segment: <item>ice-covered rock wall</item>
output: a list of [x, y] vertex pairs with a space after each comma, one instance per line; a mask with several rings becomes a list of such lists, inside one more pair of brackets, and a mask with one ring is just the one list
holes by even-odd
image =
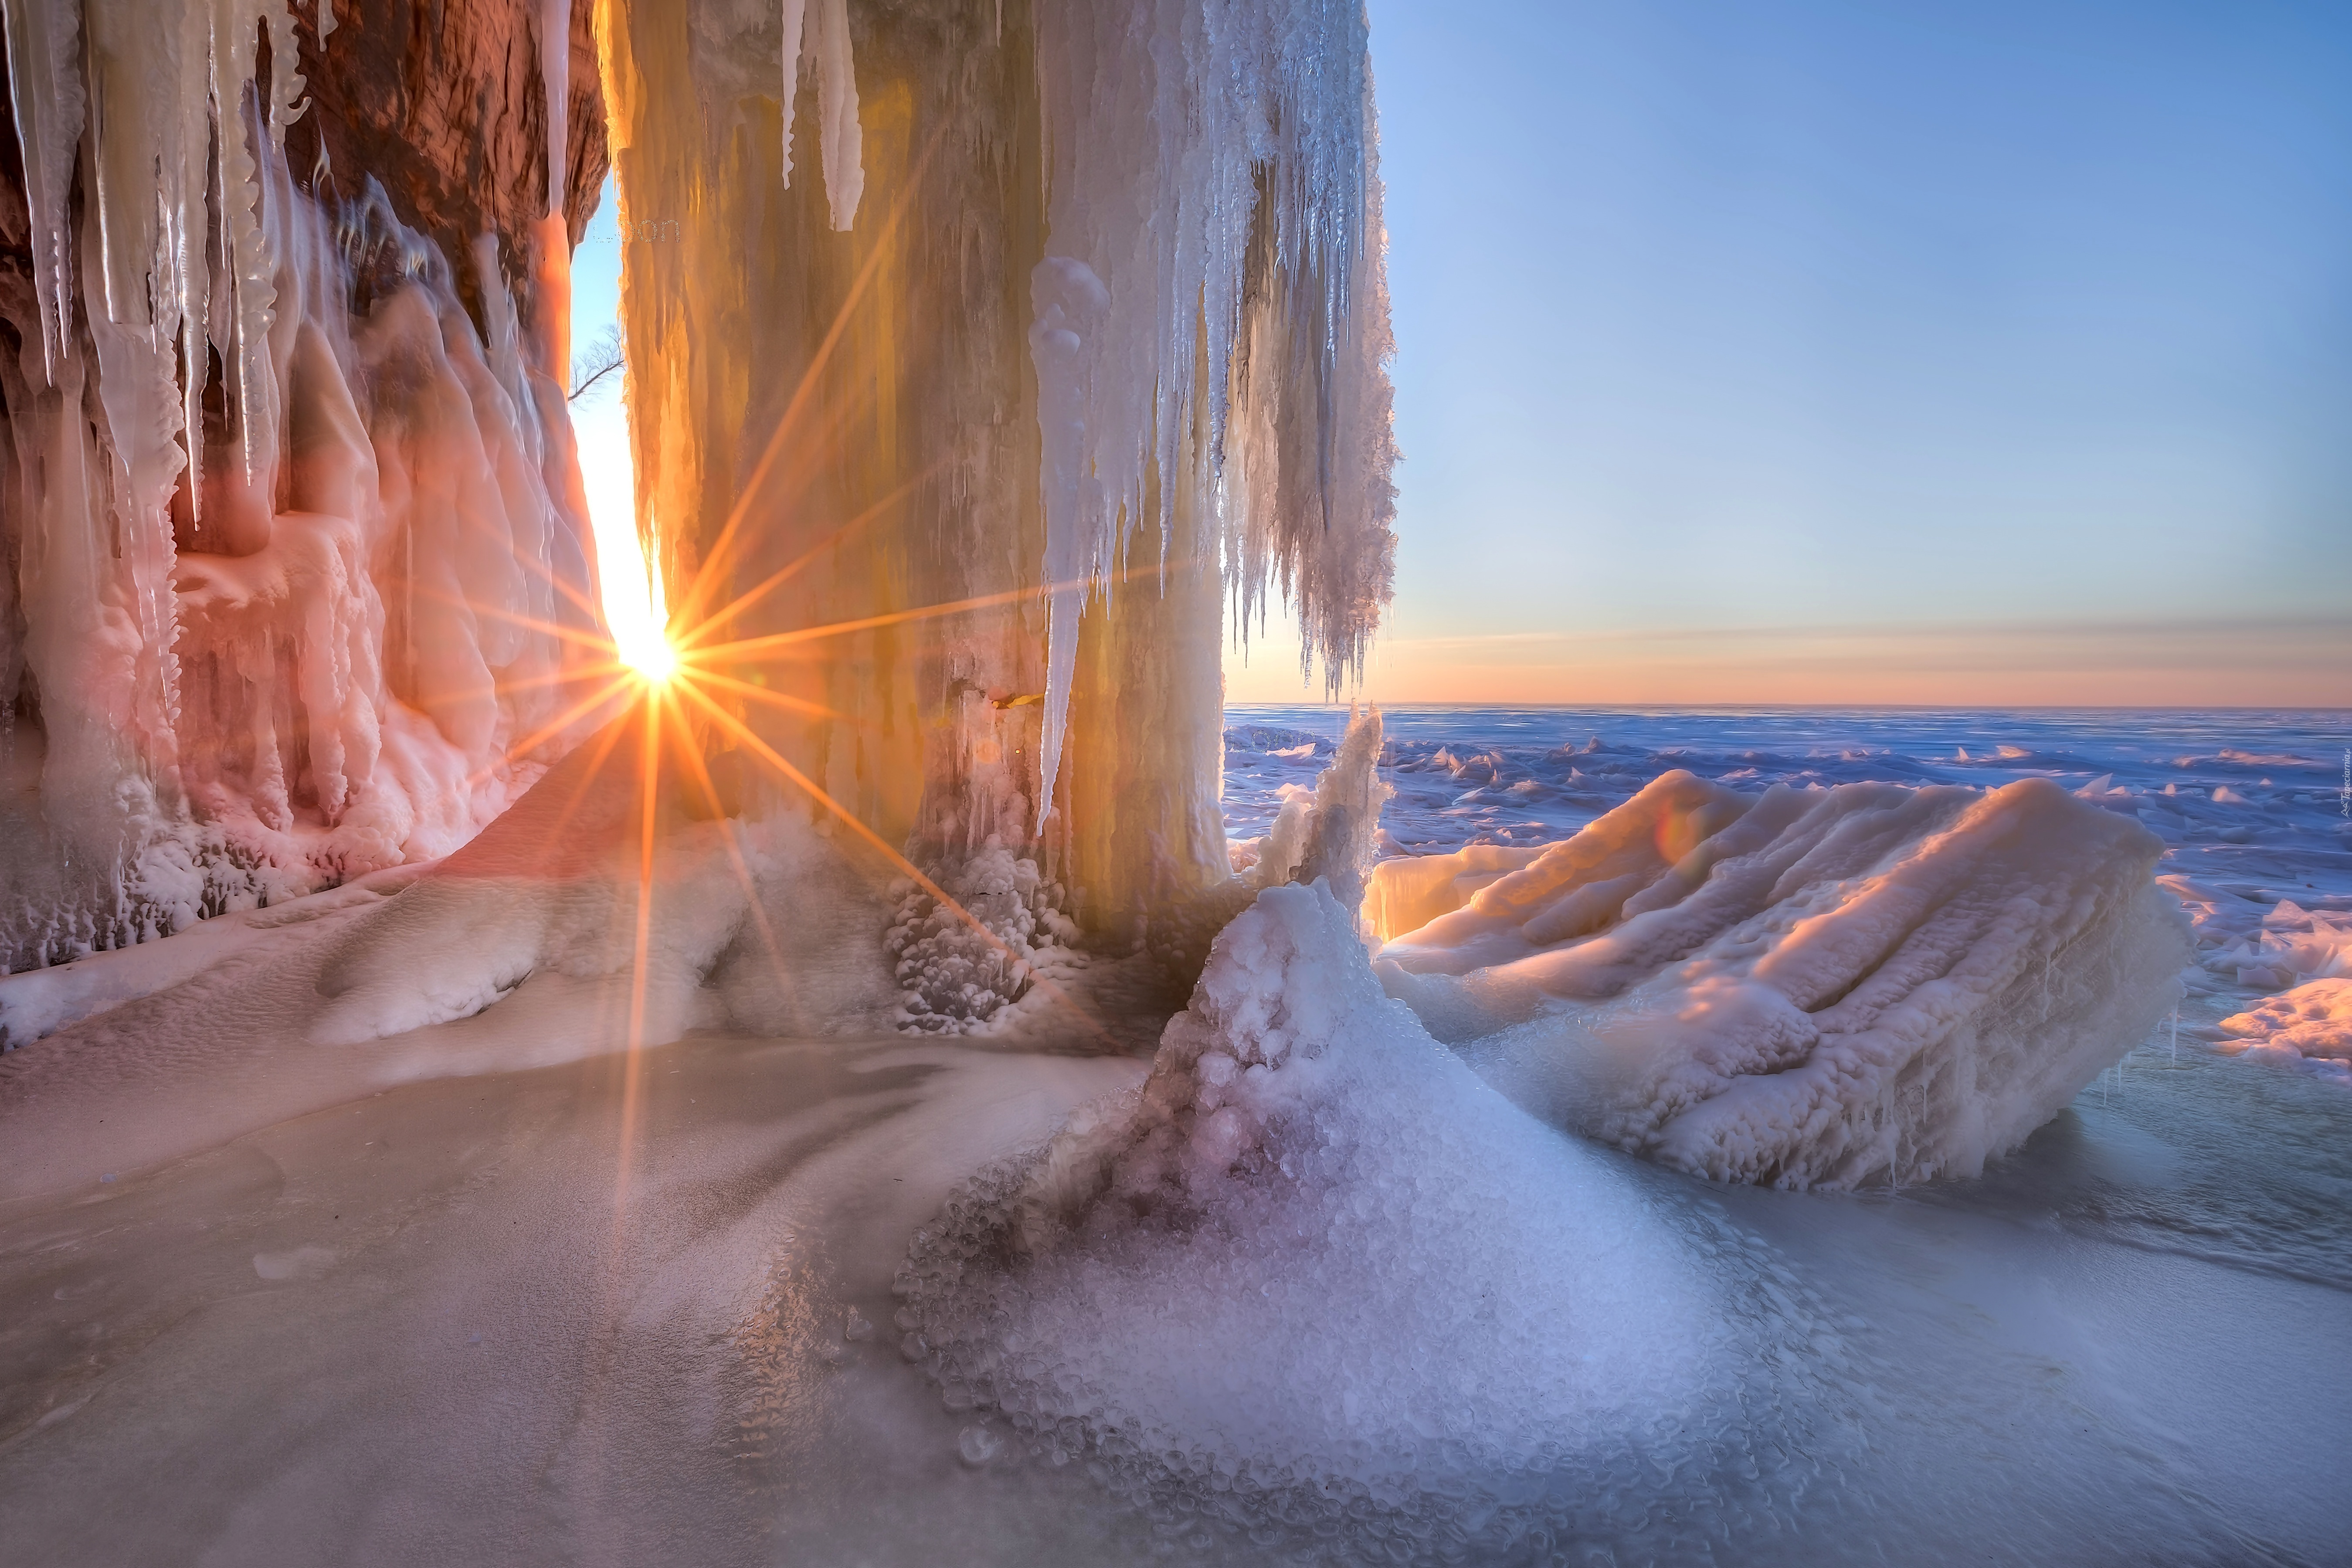
[[[584, 218], [604, 162], [593, 72], [575, 88], [569, 60], [588, 52], [584, 14], [478, 0], [413, 15], [398, 5], [352, 15], [257, 0], [208, 5], [11, 0], [5, 11], [14, 148], [0, 172], [0, 758], [11, 787], [0, 807], [0, 965], [17, 969], [173, 931], [205, 915], [454, 848], [537, 774], [530, 753], [581, 658], [572, 638], [595, 621], [561, 373], [562, 225], [544, 226], [550, 205]], [[551, 127], [568, 124], [560, 180], [550, 189]], [[520, 49], [553, 24], [572, 28], [548, 51]]]
[[1284, 595], [1334, 677], [1356, 668], [1388, 592], [1392, 550], [1387, 318], [1365, 18], [1354, 1], [782, 0], [782, 5], [608, 0], [598, 29], [625, 231], [624, 300], [640, 514], [661, 554], [678, 633], [706, 645], [766, 638], [727, 662], [742, 715], [814, 780], [886, 837], [949, 868], [998, 847], [1034, 856], [1097, 937], [1143, 935], [1150, 920], [1229, 875], [1218, 810], [1221, 637]]

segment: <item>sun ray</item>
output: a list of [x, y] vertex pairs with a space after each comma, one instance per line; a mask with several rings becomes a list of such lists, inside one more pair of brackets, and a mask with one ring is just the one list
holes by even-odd
[[625, 732], [625, 724], [616, 721], [604, 727], [591, 743], [595, 752], [582, 770], [580, 776], [546, 837], [549, 846], [562, 844], [565, 831]]
[[610, 637], [480, 605], [459, 595], [455, 595], [435, 588], [417, 585], [412, 589], [420, 596], [463, 607], [475, 616], [487, 617], [542, 633], [581, 646], [610, 652], [616, 646]]
[[[755, 511], [773, 506], [789, 510], [794, 499], [804, 492], [839, 448], [840, 437], [854, 417], [872, 405], [871, 390], [862, 395], [826, 402], [796, 430], [789, 447], [778, 448], [774, 465], [754, 478], [761, 488], [756, 493], [748, 487], [739, 503], [741, 522], [750, 522]], [[742, 531], [740, 521], [736, 533], [723, 531], [709, 553], [696, 564], [693, 583], [709, 585], [679, 605], [677, 619], [692, 622], [704, 618], [703, 599], [723, 584], [741, 552], [750, 548], [753, 535]]]
[[550, 566], [531, 557], [527, 552], [517, 552], [515, 560], [526, 569], [539, 575], [589, 617], [591, 625], [602, 624], [603, 611], [575, 587], [557, 575]]
[[941, 465], [934, 463], [815, 543], [792, 562], [673, 640], [681, 654], [697, 646], [730, 621], [788, 582], [826, 550], [839, 543], [898, 502], [936, 474]]
[[[499, 681], [496, 689], [501, 696], [545, 688], [563, 686], [602, 677], [609, 677], [628, 671], [632, 668], [616, 658], [588, 665], [577, 665], [565, 669], [520, 679]], [[436, 694], [420, 693], [427, 701]]]
[[682, 666], [694, 667], [716, 659], [759, 659], [776, 650], [825, 638], [912, 621], [941, 617], [1014, 604], [1066, 590], [1120, 584], [1157, 572], [1157, 566], [1139, 566], [1094, 579], [1078, 580], [1013, 589], [936, 605], [917, 607], [684, 650], [678, 656]]
[[815, 394], [819, 378], [847, 329], [851, 316], [881, 266], [922, 182], [928, 165], [942, 142], [945, 121], [932, 132], [893, 201], [889, 215], [878, 229], [834, 321], [813, 354], [760, 460], [735, 501], [715, 543], [705, 557], [677, 609], [677, 619], [694, 622], [723, 572], [736, 535], [786, 445], [789, 437]]
[[[679, 688], [687, 696], [704, 706], [719, 724], [874, 848], [1010, 962], [1025, 965], [1025, 959], [866, 823], [842, 805], [739, 720], [689, 684]], [[1103, 1026], [1066, 992], [1032, 970], [1031, 983], [1084, 1023], [1092, 1033], [1108, 1045], [1109, 1037]]]
[[747, 897], [747, 907], [777, 972], [780, 985], [788, 989], [789, 974], [778, 942], [759, 895], [756, 883], [744, 858], [710, 773], [690, 733], [684, 736], [680, 751], [683, 761], [691, 771], [690, 776], [704, 796]]
[[752, 700], [799, 713], [826, 718], [863, 730], [870, 730], [874, 726], [816, 702], [782, 693], [715, 671], [688, 668], [682, 678], [701, 685], [721, 687]]
[[648, 685], [643, 698], [644, 726], [640, 772], [641, 801], [637, 889], [628, 1022], [624, 1043], [624, 1081], [616, 1159], [614, 1204], [616, 1218], [625, 1208], [638, 1100], [642, 1084], [642, 1053], [648, 994], [655, 852], [658, 827], [658, 784], [661, 742], [663, 692], [657, 685]]
[[[547, 741], [555, 737], [584, 715], [624, 692], [637, 679], [633, 672], [624, 672], [611, 680], [598, 691], [577, 702], [556, 719], [542, 725], [525, 739], [503, 748], [507, 758], [523, 757]], [[478, 771], [469, 777], [469, 787], [484, 781], [494, 772], [494, 765]]]
[[889, 612], [688, 650], [682, 658], [691, 666], [713, 659], [748, 659], [767, 652], [822, 639], [912, 621], [942, 617], [1009, 604], [1034, 596], [1039, 590], [1022, 588], [928, 606]]

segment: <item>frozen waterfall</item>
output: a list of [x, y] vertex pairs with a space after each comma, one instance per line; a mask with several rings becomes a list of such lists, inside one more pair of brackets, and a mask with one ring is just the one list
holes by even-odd
[[12, 100], [26, 178], [21, 222], [40, 264], [0, 290], [0, 310], [22, 348], [1, 358], [0, 523], [0, 754], [16, 780], [38, 773], [37, 803], [5, 807], [0, 963], [18, 969], [172, 932], [198, 919], [447, 853], [506, 807], [578, 728], [563, 720], [567, 687], [596, 622], [562, 396], [510, 289], [535, 267], [488, 232], [451, 251], [403, 221], [368, 169], [332, 169], [296, 61], [317, 46], [283, 5], [245, 0], [220, 7], [12, 3], [6, 9]]

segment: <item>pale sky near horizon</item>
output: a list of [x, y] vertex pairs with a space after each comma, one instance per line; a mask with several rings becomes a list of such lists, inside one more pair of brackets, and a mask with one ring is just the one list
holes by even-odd
[[[1887, 6], [1859, 0], [1581, 0], [1454, 7], [1370, 0], [1396, 333], [1400, 503], [1397, 596], [1361, 694], [1384, 701], [2352, 706], [2352, 5], [2018, 0]], [[1272, 635], [1226, 658], [1229, 701], [1312, 700], [1277, 614]], [[575, 348], [611, 316], [619, 261], [603, 213], [576, 257]], [[625, 439], [617, 397], [580, 412], [589, 490], [626, 494]]]

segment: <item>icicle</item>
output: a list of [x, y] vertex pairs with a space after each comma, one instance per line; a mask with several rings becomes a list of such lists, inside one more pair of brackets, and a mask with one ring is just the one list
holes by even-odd
[[[1100, 485], [1099, 500], [1058, 502], [1049, 478], [1045, 504], [1050, 564], [1072, 564], [1106, 595], [1130, 531], [1150, 523], [1167, 542], [1179, 493], [1215, 497], [1227, 584], [1244, 626], [1271, 579], [1298, 610], [1307, 655], [1321, 661], [1331, 687], [1358, 669], [1392, 577], [1393, 460], [1386, 363], [1390, 349], [1365, 20], [1357, 6], [1203, 5], [1197, 0], [1151, 0], [1131, 6], [1047, 0], [1038, 16], [1039, 72], [1047, 146], [1048, 250], [1090, 269], [1107, 300], [1087, 337], [1090, 364], [1075, 468]], [[1068, 665], [1052, 663], [1043, 755], [1059, 757]], [[1040, 421], [1076, 426], [1041, 404]], [[1055, 593], [1053, 626], [1058, 634], [1066, 595]]]
[[793, 173], [793, 135], [801, 64], [804, 55], [814, 57], [819, 98], [820, 151], [832, 227], [844, 233], [851, 228], [863, 193], [862, 136], [845, 0], [816, 0], [814, 15], [808, 11], [809, 0], [782, 0], [782, 177], [788, 189]]
[[227, 271], [229, 316], [213, 340], [230, 363], [246, 481], [254, 484], [270, 470], [276, 458], [277, 416], [268, 343], [275, 300], [268, 241], [260, 225], [258, 166], [241, 105], [255, 77], [261, 7], [247, 0], [215, 0], [213, 21], [211, 91], [217, 148], [218, 199]]
[[809, 48], [816, 56], [821, 125], [821, 154], [833, 228], [843, 233], [851, 229], [863, 192], [862, 132], [845, 0], [815, 0], [816, 9], [809, 28]]
[[789, 189], [794, 167], [793, 153], [793, 127], [803, 44], [804, 21], [806, 0], [781, 0], [782, 43], [781, 58], [782, 182]]
[[538, 289], [539, 348], [546, 374], [560, 387], [570, 384], [571, 237], [563, 206], [568, 164], [567, 126], [571, 7], [568, 0], [542, 0], [540, 26], [541, 67], [546, 101], [547, 138], [545, 152], [546, 211], [536, 228], [533, 265]]
[[560, 216], [562, 213], [567, 153], [568, 68], [570, 49], [571, 0], [542, 0], [540, 26], [540, 51], [547, 123], [546, 160], [547, 216]]
[[274, 5], [263, 0], [254, 10], [256, 21], [268, 26], [272, 52], [271, 94], [268, 121], [273, 146], [282, 152], [285, 130], [306, 110], [309, 102], [299, 96], [307, 79], [298, 72], [299, 50], [290, 12], [282, 0]]
[[212, 125], [209, 93], [210, 23], [201, 9], [191, 5], [183, 12], [175, 73], [174, 144], [161, 161], [164, 245], [169, 257], [154, 290], [177, 325], [182, 371], [182, 436], [187, 456], [191, 521], [200, 536], [205, 524], [203, 398], [211, 331], [209, 307], [214, 287], [208, 246]]
[[70, 350], [72, 311], [72, 247], [66, 214], [76, 148], [82, 131], [85, 99], [78, 65], [79, 7], [70, 0], [5, 0], [5, 21], [9, 60], [11, 100], [26, 183], [35, 290], [40, 310], [46, 380], [56, 386], [62, 357]]
[[[1089, 470], [1087, 418], [1099, 347], [1096, 340], [1111, 301], [1101, 281], [1084, 263], [1066, 257], [1047, 257], [1032, 272], [1032, 297], [1035, 316], [1028, 336], [1037, 379], [1041, 451], [1040, 482], [1047, 529], [1044, 575], [1049, 593], [1047, 675], [1040, 776], [1050, 784], [1059, 772], [1080, 618], [1090, 584], [1101, 574], [1107, 531], [1101, 486]], [[1036, 824], [1040, 832], [1052, 808], [1050, 787], [1040, 794]]]

